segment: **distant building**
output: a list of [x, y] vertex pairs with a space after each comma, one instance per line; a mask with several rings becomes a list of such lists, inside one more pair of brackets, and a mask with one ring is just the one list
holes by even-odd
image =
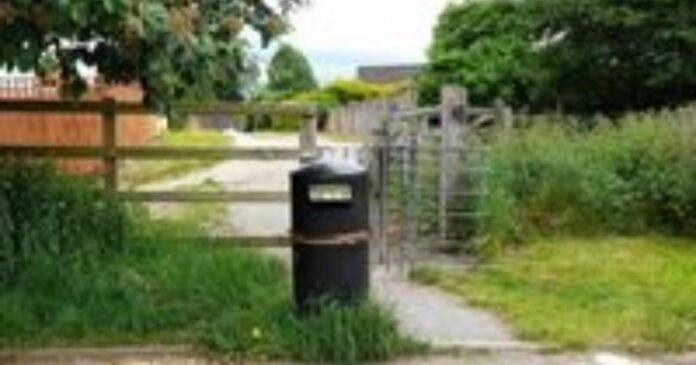
[[423, 68], [423, 64], [404, 64], [400, 65], [386, 65], [364, 66], [358, 66], [358, 78], [363, 81], [377, 83], [386, 83], [404, 81], [411, 81], [416, 78]]

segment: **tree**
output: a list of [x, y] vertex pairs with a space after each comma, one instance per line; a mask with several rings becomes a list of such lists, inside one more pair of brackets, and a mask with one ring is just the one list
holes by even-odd
[[434, 40], [429, 50], [429, 64], [420, 80], [422, 95], [426, 101], [432, 102], [439, 97], [439, 90], [442, 85], [450, 83], [465, 85], [469, 90], [472, 101], [478, 103], [488, 103], [499, 97], [516, 104], [526, 104], [535, 103], [545, 75], [538, 62], [532, 44], [531, 34], [535, 28], [534, 18], [524, 13], [528, 10], [520, 2], [504, 0], [467, 2], [462, 5], [449, 5], [442, 14], [436, 27]]
[[301, 0], [107, 0], [76, 1], [55, 0], [11, 0], [0, 3], [0, 65], [10, 69], [43, 72], [46, 65], [56, 64], [67, 91], [76, 95], [85, 90], [85, 81], [78, 71], [78, 63], [94, 67], [106, 82], [122, 82], [139, 81], [146, 92], [146, 102], [160, 105], [165, 102], [183, 99], [227, 99], [238, 96], [252, 74], [254, 64], [248, 54], [248, 43], [238, 35], [247, 26], [259, 33], [264, 44], [285, 31], [286, 23], [284, 15]]
[[490, 102], [498, 96], [514, 104], [528, 106], [538, 110], [562, 108], [566, 111], [580, 113], [620, 113], [627, 110], [677, 105], [696, 98], [696, 64], [692, 61], [696, 54], [696, 14], [691, 0], [493, 0], [483, 1], [479, 0], [449, 6], [441, 16], [435, 32], [435, 38], [429, 54], [430, 64], [421, 84], [425, 94], [430, 96], [442, 83], [453, 82], [467, 86], [476, 102]]
[[634, 0], [630, 1], [612, 0], [531, 0], [529, 5], [540, 20], [540, 29], [549, 34], [559, 35], [559, 41], [549, 44], [542, 54], [544, 64], [553, 71], [552, 85], [558, 96], [557, 102], [568, 110], [584, 112], [600, 111], [617, 113], [632, 109], [642, 109], [666, 106], [673, 106], [696, 99], [696, 7], [692, 0]]
[[282, 44], [272, 58], [267, 71], [268, 79], [268, 90], [277, 96], [284, 97], [313, 90], [317, 88], [317, 84], [311, 66], [305, 56], [298, 50], [287, 44]]

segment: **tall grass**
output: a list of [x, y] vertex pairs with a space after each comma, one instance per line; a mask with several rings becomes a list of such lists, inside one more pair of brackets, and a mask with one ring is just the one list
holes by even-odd
[[489, 194], [482, 203], [482, 210], [489, 215], [482, 233], [492, 242], [503, 243], [523, 241], [536, 234], [595, 234], [604, 233], [639, 234], [650, 232], [673, 234], [696, 234], [696, 117], [687, 110], [673, 112], [638, 114], [628, 116], [618, 121], [598, 120], [596, 126], [589, 130], [583, 130], [566, 120], [551, 120], [535, 122], [531, 127], [501, 133], [492, 140], [489, 162], [491, 172], [487, 183]]
[[0, 239], [3, 254], [0, 267], [4, 280], [0, 290], [0, 347], [78, 346], [144, 344], [194, 344], [242, 358], [261, 359], [266, 358], [348, 363], [381, 360], [411, 351], [416, 345], [400, 334], [391, 313], [373, 304], [351, 307], [328, 306], [324, 311], [308, 317], [296, 316], [293, 307], [287, 269], [279, 260], [255, 250], [215, 246], [201, 235], [197, 218], [206, 218], [207, 214], [182, 214], [173, 221], [153, 221], [144, 209], [125, 210], [120, 204], [99, 193], [88, 183], [59, 175], [47, 167], [22, 164], [0, 165]]
[[89, 182], [60, 175], [50, 165], [30, 165], [20, 162], [0, 161], [0, 290], [6, 286], [16, 284], [21, 273], [33, 265], [43, 265], [47, 261], [60, 261], [60, 268], [75, 262], [90, 260], [97, 256], [121, 250], [126, 237], [129, 225], [129, 220], [123, 207], [97, 190]]

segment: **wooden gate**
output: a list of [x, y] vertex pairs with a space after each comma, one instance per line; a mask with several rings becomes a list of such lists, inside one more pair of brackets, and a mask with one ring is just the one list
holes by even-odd
[[[150, 114], [151, 111], [136, 103], [118, 103], [112, 100], [100, 101], [60, 101], [22, 100], [18, 101], [0, 101], [0, 114], [22, 115], [22, 113], [48, 113], [52, 115], [81, 116], [90, 115], [100, 122], [101, 139], [99, 144], [75, 146], [22, 143], [0, 144], [0, 158], [45, 159], [55, 160], [66, 159], [80, 159], [101, 160], [103, 168], [98, 171], [102, 176], [104, 189], [128, 202], [203, 203], [208, 202], [285, 203], [289, 202], [289, 191], [264, 191], [150, 191], [124, 190], [119, 183], [120, 163], [125, 160], [158, 160], [193, 159], [222, 161], [229, 160], [310, 160], [322, 155], [348, 156], [349, 153], [331, 150], [327, 151], [319, 147], [317, 141], [317, 120], [320, 110], [313, 104], [244, 103], [182, 104], [173, 106], [177, 114], [242, 116], [257, 115], [282, 115], [301, 116], [304, 121], [299, 137], [299, 148], [245, 149], [230, 147], [164, 147], [121, 145], [118, 125], [126, 116]], [[264, 246], [284, 246], [289, 244], [287, 236], [269, 237], [234, 237], [212, 237], [215, 242]]]

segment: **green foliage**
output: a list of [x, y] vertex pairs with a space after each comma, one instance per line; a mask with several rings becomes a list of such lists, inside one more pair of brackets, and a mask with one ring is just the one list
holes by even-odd
[[696, 133], [688, 116], [688, 110], [658, 114], [634, 114], [616, 122], [598, 121], [598, 125], [589, 131], [575, 128], [569, 120], [540, 121], [528, 128], [501, 134], [492, 142], [489, 160], [491, 173], [488, 179], [488, 194], [481, 209], [490, 216], [484, 231], [495, 242], [507, 242], [525, 240], [532, 234], [551, 234], [555, 233], [588, 234], [605, 232], [634, 234], [658, 231], [671, 234], [696, 234], [696, 146], [693, 142]]
[[284, 293], [287, 287], [284, 270], [278, 261], [250, 251], [214, 247], [204, 240], [193, 240], [175, 243], [172, 235], [164, 232], [166, 225], [148, 232], [159, 234], [131, 242], [129, 251], [112, 256], [97, 267], [74, 267], [70, 270], [61, 270], [55, 261], [28, 271], [22, 284], [4, 292], [0, 299], [0, 306], [5, 314], [0, 318], [0, 345], [5, 346], [49, 346], [58, 344], [83, 345], [119, 345], [153, 343], [198, 343], [211, 332], [219, 332], [226, 326], [225, 339], [240, 353], [252, 352], [258, 342], [249, 342], [254, 327], [267, 328], [268, 321], [266, 312], [278, 302], [279, 293]]
[[[296, 93], [291, 95], [285, 95], [285, 101], [303, 103], [316, 103], [321, 110], [326, 111], [338, 106], [346, 104], [374, 99], [392, 97], [400, 94], [406, 91], [407, 85], [402, 83], [386, 84], [378, 84], [370, 83], [358, 80], [338, 80], [320, 89], [307, 92]], [[299, 130], [305, 118], [301, 116], [283, 116], [279, 115], [266, 117], [257, 124], [258, 129], [265, 130], [267, 129], [280, 132], [287, 132]], [[274, 99], [276, 96], [272, 95], [261, 95], [260, 98], [267, 98]], [[319, 126], [323, 124], [320, 118]], [[324, 113], [324, 117], [328, 114]]]
[[550, 42], [541, 54], [542, 60], [553, 72], [550, 86], [557, 103], [568, 110], [590, 112], [602, 111], [612, 112], [678, 105], [696, 98], [696, 67], [690, 60], [696, 52], [696, 13], [691, 0], [642, 0], [638, 1], [600, 0], [531, 0], [530, 6], [540, 19], [540, 31], [550, 34], [564, 34], [558, 42]]
[[562, 108], [567, 111], [587, 114], [596, 112], [615, 113], [629, 110], [676, 105], [696, 98], [696, 68], [688, 61], [696, 49], [696, 12], [691, 11], [690, 0], [646, 0], [626, 2], [615, 0], [494, 0], [490, 1], [471, 1], [449, 6], [441, 15], [429, 54], [430, 63], [421, 81], [421, 92], [428, 103], [436, 100], [439, 87], [448, 83], [461, 84], [469, 88], [472, 99], [478, 103], [489, 103], [500, 96], [513, 105], [528, 106], [536, 110], [551, 110]]
[[301, 116], [282, 115], [272, 116], [271, 120], [270, 129], [274, 131], [281, 132], [296, 132], [300, 130], [306, 118]]
[[[169, 220], [152, 220], [144, 207], [134, 207], [127, 216], [120, 204], [108, 201], [89, 186], [73, 178], [58, 175], [49, 168], [17, 164], [0, 169], [0, 241], [2, 245], [0, 299], [0, 347], [105, 346], [156, 344], [182, 344], [201, 345], [224, 354], [251, 359], [290, 359], [349, 363], [382, 360], [416, 350], [421, 346], [399, 334], [392, 314], [370, 303], [350, 308], [331, 305], [314, 316], [296, 316], [292, 302], [288, 271], [279, 260], [255, 250], [223, 247], [203, 238], [203, 224], [219, 212], [218, 206], [179, 211]], [[204, 186], [200, 189], [215, 189], [215, 186]]]
[[467, 2], [459, 5], [449, 5], [442, 14], [435, 30], [435, 36], [429, 52], [430, 62], [420, 80], [422, 97], [425, 102], [435, 102], [439, 97], [439, 89], [446, 84], [464, 84], [469, 90], [472, 101], [479, 104], [488, 103], [499, 97], [518, 105], [537, 103], [539, 89], [544, 86], [545, 73], [532, 49], [532, 35], [535, 29], [535, 19], [527, 9], [525, 3], [505, 0]]
[[406, 90], [407, 85], [401, 83], [387, 84], [377, 84], [356, 80], [337, 80], [315, 92], [305, 93], [294, 96], [291, 100], [298, 101], [309, 101], [316, 102], [324, 106], [331, 107], [356, 102], [385, 97], [390, 97], [402, 93]]
[[[40, 73], [60, 71], [67, 92], [78, 94], [85, 90], [85, 82], [78, 71], [78, 63], [95, 67], [107, 82], [121, 82], [140, 81], [146, 92], [147, 102], [157, 105], [179, 99], [233, 99], [238, 97], [255, 73], [253, 63], [248, 56], [248, 44], [239, 36], [246, 26], [256, 31], [265, 43], [286, 30], [287, 26], [282, 14], [298, 1], [292, 0], [264, 1], [251, 0], [175, 1], [106, 0], [102, 1], [74, 1], [52, 0], [40, 1], [12, 0], [0, 3], [0, 65], [25, 71], [36, 70]], [[45, 70], [45, 65], [52, 65], [58, 69]], [[280, 13], [275, 10], [278, 3], [282, 4]]]
[[696, 319], [693, 315], [693, 304], [696, 299], [694, 275], [696, 275], [696, 241], [657, 237], [635, 238], [596, 237], [591, 239], [548, 239], [493, 257], [491, 261], [472, 270], [457, 272], [426, 268], [416, 270], [414, 277], [420, 282], [438, 286], [461, 297], [468, 303], [497, 311], [521, 338], [574, 349], [617, 347], [639, 351], [692, 351], [696, 342]]
[[65, 269], [72, 264], [83, 264], [96, 258], [125, 248], [124, 243], [129, 225], [129, 221], [122, 207], [86, 182], [60, 175], [52, 168], [48, 166], [5, 161], [0, 163], [0, 290], [8, 286], [16, 285], [25, 280], [22, 275], [33, 266], [41, 266], [51, 261], [57, 262], [57, 269]]
[[166, 344], [187, 344], [200, 345], [222, 354], [251, 359], [289, 359], [349, 363], [382, 360], [416, 350], [418, 345], [398, 334], [394, 320], [390, 313], [370, 304], [353, 308], [331, 306], [315, 316], [301, 317], [296, 315], [291, 301], [287, 270], [278, 260], [254, 250], [215, 246], [206, 240], [177, 237], [174, 232], [191, 238], [191, 231], [186, 232], [166, 222], [153, 222], [142, 216], [140, 222], [147, 235], [131, 242], [129, 250], [95, 266], [58, 270], [57, 263], [34, 268], [25, 274], [23, 284], [2, 292], [0, 299], [0, 347], [68, 345], [72, 346]]
[[269, 81], [267, 87], [274, 96], [283, 98], [292, 95], [313, 90], [317, 88], [317, 84], [310, 63], [300, 51], [289, 45], [283, 44], [276, 52], [272, 58], [267, 71]]

